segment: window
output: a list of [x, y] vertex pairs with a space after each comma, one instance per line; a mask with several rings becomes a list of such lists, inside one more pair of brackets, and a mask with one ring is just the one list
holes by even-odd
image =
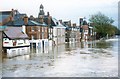
[[32, 34], [31, 39], [34, 40], [34, 35], [33, 36]]
[[4, 38], [4, 40], [7, 40], [7, 38]]
[[40, 26], [38, 30], [40, 33]]
[[34, 27], [31, 27], [31, 30], [34, 31]]
[[88, 30], [85, 30], [84, 33], [87, 34], [88, 34]]

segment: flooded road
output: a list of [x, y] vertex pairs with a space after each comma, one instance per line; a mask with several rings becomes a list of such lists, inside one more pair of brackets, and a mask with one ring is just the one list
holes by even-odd
[[47, 47], [44, 49], [27, 48], [24, 50], [18, 52], [25, 54], [21, 56], [12, 56], [15, 54], [7, 53], [9, 54], [4, 54], [4, 56], [2, 64], [2, 76], [5, 77], [118, 77], [118, 40], [116, 39], [108, 39], [110, 40], [102, 41], [98, 41], [74, 43], [69, 44], [69, 43], [64, 44], [52, 47]]

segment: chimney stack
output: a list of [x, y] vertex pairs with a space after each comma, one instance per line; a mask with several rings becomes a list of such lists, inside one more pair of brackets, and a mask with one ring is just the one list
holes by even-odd
[[81, 27], [83, 22], [83, 18], [80, 18], [79, 23], [80, 21], [80, 25], [79, 26]]
[[76, 23], [73, 23], [73, 27], [76, 27]]
[[60, 20], [59, 21], [62, 25], [62, 20]]
[[24, 24], [27, 25], [28, 23], [28, 17], [26, 15], [24, 18]]
[[47, 12], [47, 17], [48, 19], [47, 20], [49, 28], [51, 24], [51, 18], [52, 18], [49, 13], [50, 12]]
[[48, 18], [50, 15], [48, 11], [47, 14]]
[[11, 12], [12, 17], [14, 17], [15, 14], [15, 10], [13, 8]]
[[69, 26], [71, 27], [71, 19], [69, 22]]
[[51, 25], [51, 21], [52, 17], [50, 15], [48, 18], [48, 25], [50, 26]]
[[13, 8], [11, 11], [10, 21], [13, 21], [14, 19], [15, 14], [15, 10]]
[[33, 15], [30, 15], [30, 20], [34, 20], [34, 19]]

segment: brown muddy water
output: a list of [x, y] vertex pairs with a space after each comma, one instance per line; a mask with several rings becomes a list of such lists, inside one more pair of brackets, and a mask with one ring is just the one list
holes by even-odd
[[[52, 47], [45, 47], [44, 50], [39, 48], [36, 48], [38, 49], [28, 47], [24, 48], [18, 48], [18, 51], [14, 51], [17, 49], [12, 49], [12, 51], [8, 50], [6, 55], [4, 52], [3, 56], [2, 67], [2, 76], [5, 77], [118, 77], [118, 39], [108, 39], [110, 40], [102, 41], [94, 41], [75, 43], [68, 43]], [[16, 52], [17, 54], [19, 56], [16, 56]]]

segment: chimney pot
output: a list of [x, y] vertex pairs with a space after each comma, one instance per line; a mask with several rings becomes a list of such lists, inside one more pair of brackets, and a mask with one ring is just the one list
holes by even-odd
[[50, 16], [49, 12], [47, 12], [47, 16]]
[[71, 19], [69, 22], [69, 26], [71, 27]]
[[79, 20], [79, 26], [81, 27], [83, 23], [83, 19], [82, 16]]
[[62, 20], [59, 20], [60, 23], [62, 23]]
[[75, 24], [74, 22], [73, 27], [76, 27], [76, 23]]

